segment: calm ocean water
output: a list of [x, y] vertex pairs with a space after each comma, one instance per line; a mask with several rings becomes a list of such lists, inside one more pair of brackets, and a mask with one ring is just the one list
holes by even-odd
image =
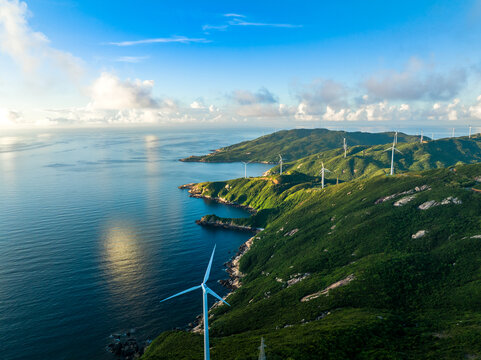
[[[227, 293], [216, 281], [227, 277], [223, 265], [250, 235], [245, 233], [203, 228], [193, 223], [203, 215], [212, 213], [226, 217], [248, 216], [242, 210], [188, 197], [187, 192], [177, 189], [178, 185], [190, 182], [230, 179], [243, 176], [243, 166], [237, 163], [223, 164], [181, 163], [178, 158], [194, 154], [201, 154], [215, 148], [262, 135], [263, 131], [195, 131], [188, 133], [172, 130], [79, 130], [66, 132], [0, 134], [0, 359], [111, 359], [105, 350], [110, 334], [135, 329], [138, 339], [152, 339], [162, 331], [184, 326], [202, 312], [201, 293], [194, 293], [160, 304], [160, 299], [201, 282], [213, 245], [218, 244], [209, 286], [221, 294]], [[268, 169], [269, 165], [251, 164], [248, 168], [248, 175], [258, 175]]]

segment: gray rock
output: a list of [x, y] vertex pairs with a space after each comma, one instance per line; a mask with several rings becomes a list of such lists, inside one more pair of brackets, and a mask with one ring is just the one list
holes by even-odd
[[419, 230], [419, 231], [412, 235], [412, 239], [418, 239], [424, 236], [428, 232], [425, 230]]
[[437, 201], [433, 200], [430, 200], [418, 206], [419, 209], [422, 210], [426, 210], [432, 207], [440, 205]]

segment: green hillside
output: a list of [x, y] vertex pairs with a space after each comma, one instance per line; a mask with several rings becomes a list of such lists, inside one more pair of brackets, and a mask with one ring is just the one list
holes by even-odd
[[[283, 171], [287, 173], [298, 172], [313, 176], [319, 176], [322, 161], [326, 167], [331, 173], [326, 172], [326, 179], [336, 179], [336, 177], [343, 181], [380, 174], [389, 173], [391, 160], [391, 151], [384, 151], [391, 146], [390, 144], [371, 146], [357, 146], [349, 147], [345, 159], [343, 149], [336, 149], [311, 155], [292, 162], [284, 163]], [[475, 163], [481, 161], [481, 135], [470, 138], [466, 137], [439, 139], [435, 141], [428, 141], [422, 144], [418, 142], [414, 143], [398, 143], [397, 147], [402, 153], [395, 152], [395, 172], [418, 171], [446, 167], [461, 163]], [[279, 165], [269, 171], [274, 174], [279, 172]]]
[[[241, 258], [242, 286], [227, 298], [232, 307], [220, 306], [211, 310], [211, 359], [257, 359], [261, 335], [265, 338], [267, 359], [440, 359], [473, 359], [481, 356], [481, 193], [472, 190], [481, 178], [481, 163], [391, 176], [380, 175], [358, 179], [320, 189], [317, 178], [299, 174], [199, 184], [196, 191], [212, 197], [220, 197], [255, 207], [260, 210], [254, 217], [268, 210], [271, 214], [264, 231], [255, 236], [252, 248]], [[202, 335], [181, 331], [162, 333], [146, 351], [142, 359], [202, 359]]]
[[[347, 144], [351, 146], [360, 145], [370, 145], [383, 144], [392, 142], [394, 133], [390, 132], [378, 133], [333, 131], [325, 129], [295, 129], [293, 130], [285, 130], [266, 135], [253, 140], [243, 142], [219, 149], [210, 154], [201, 156], [192, 156], [181, 160], [184, 161], [219, 162], [234, 162], [245, 161], [275, 163], [279, 160], [278, 154], [282, 154], [284, 161], [292, 161], [318, 152], [335, 149], [341, 147], [343, 143], [343, 138], [346, 138]], [[410, 142], [419, 141], [419, 137], [398, 133], [398, 142]]]

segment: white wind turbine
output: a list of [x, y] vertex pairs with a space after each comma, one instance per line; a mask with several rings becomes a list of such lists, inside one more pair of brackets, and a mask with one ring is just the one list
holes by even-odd
[[247, 164], [250, 162], [246, 162], [242, 161], [242, 164], [244, 164], [245, 172], [244, 178], [247, 178]]
[[328, 169], [324, 167], [324, 163], [322, 161], [321, 165], [322, 163], [321, 174], [321, 186], [322, 190], [324, 187], [325, 171], [330, 172], [330, 170], [328, 170]]
[[455, 129], [453, 126], [452, 131], [452, 138], [456, 137], [455, 136]]
[[398, 131], [395, 131], [395, 134], [394, 141], [396, 145], [398, 142]]
[[208, 319], [208, 300], [207, 293], [213, 296], [224, 303], [230, 306], [226, 301], [209, 288], [207, 287], [206, 283], [208, 280], [210, 274], [211, 268], [216, 246], [215, 245], [203, 280], [201, 284], [190, 288], [169, 297], [160, 301], [163, 302], [178, 296], [201, 288], [203, 293], [203, 308], [204, 330], [204, 360], [210, 360], [209, 338]]
[[266, 346], [264, 342], [264, 338], [262, 336], [261, 340], [261, 344], [259, 348], [260, 351], [258, 360], [266, 360], [265, 348]]
[[348, 157], [347, 156], [347, 149], [346, 138], [342, 139], [344, 140], [343, 146], [344, 150], [344, 158]]
[[421, 130], [420, 142], [422, 145], [423, 141], [423, 130]]
[[280, 162], [279, 160], [280, 168], [280, 175], [282, 175], [282, 170], [283, 160], [281, 154], [279, 154]]
[[391, 167], [390, 171], [390, 175], [393, 175], [394, 173], [394, 152], [397, 151], [402, 154], [402, 152], [396, 148], [395, 147], [395, 141], [394, 139], [392, 147], [389, 148], [383, 151], [387, 151], [392, 150]]
[[472, 127], [473, 126], [469, 125], [469, 138], [471, 138], [471, 135]]

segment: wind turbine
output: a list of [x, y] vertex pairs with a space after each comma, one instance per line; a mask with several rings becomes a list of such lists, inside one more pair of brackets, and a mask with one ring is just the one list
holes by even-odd
[[244, 178], [247, 178], [247, 164], [250, 162], [246, 162], [242, 161], [242, 165], [243, 163], [245, 168], [245, 173]]
[[455, 136], [455, 129], [453, 126], [452, 131], [452, 138], [456, 137]]
[[396, 145], [398, 142], [398, 131], [395, 131], [395, 134], [394, 141]]
[[262, 336], [261, 340], [261, 344], [259, 348], [260, 351], [258, 360], [266, 360], [265, 348], [266, 346], [264, 342], [264, 338]]
[[394, 173], [394, 152], [397, 151], [402, 154], [403, 153], [396, 148], [395, 147], [395, 141], [394, 139], [392, 147], [389, 148], [383, 151], [387, 151], [392, 150], [392, 155], [391, 164], [390, 175], [393, 175]]
[[204, 330], [204, 360], [210, 360], [209, 338], [208, 319], [208, 299], [207, 295], [209, 294], [213, 296], [224, 303], [230, 306], [226, 301], [209, 288], [207, 287], [206, 283], [208, 280], [210, 274], [211, 268], [216, 246], [215, 245], [203, 280], [201, 284], [190, 288], [169, 297], [160, 301], [163, 302], [178, 296], [201, 288], [203, 293], [203, 308]]
[[280, 168], [280, 175], [282, 175], [282, 168], [283, 160], [281, 154], [279, 154], [280, 162], [279, 160]]
[[421, 130], [420, 142], [422, 145], [423, 141], [423, 130]]
[[471, 138], [471, 133], [472, 127], [473, 126], [469, 125], [469, 138]]
[[344, 140], [343, 149], [344, 147], [344, 158], [348, 157], [347, 156], [347, 149], [346, 138], [342, 139]]
[[321, 187], [323, 190], [324, 186], [325, 172], [330, 172], [330, 170], [326, 169], [324, 166], [323, 162], [320, 164], [322, 164], [321, 173]]

